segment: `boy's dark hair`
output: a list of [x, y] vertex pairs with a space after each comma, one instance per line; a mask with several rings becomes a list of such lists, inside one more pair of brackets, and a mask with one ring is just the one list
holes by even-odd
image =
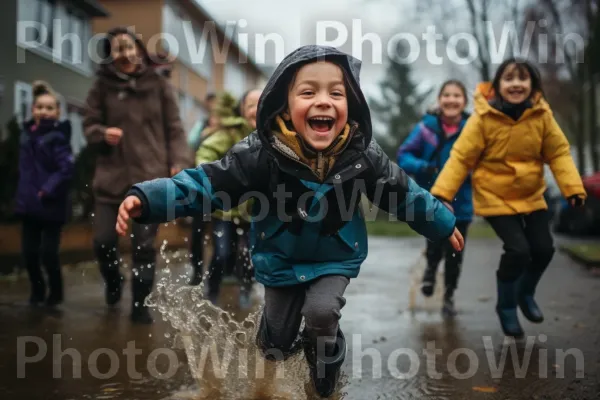
[[438, 93], [438, 98], [440, 97], [447, 86], [452, 85], [459, 87], [465, 99], [465, 106], [468, 102], [468, 100], [467, 91], [465, 85], [460, 81], [456, 79], [449, 79], [442, 83], [441, 87]]
[[539, 93], [544, 96], [540, 72], [533, 64], [526, 60], [514, 57], [512, 57], [501, 63], [497, 70], [494, 78], [492, 82], [492, 87], [496, 96], [501, 98], [500, 91], [500, 83], [502, 75], [507, 67], [515, 63], [518, 72], [522, 77], [526, 71], [531, 79], [531, 91], [530, 98], [537, 93]]
[[49, 84], [44, 81], [39, 80], [32, 83], [32, 88], [33, 102], [34, 104], [39, 96], [45, 95], [49, 95], [55, 99], [57, 107], [58, 109], [60, 106], [60, 102], [56, 94]]
[[333, 56], [323, 56], [316, 59], [312, 59], [296, 64], [294, 68], [286, 71], [282, 77], [282, 81], [278, 92], [279, 103], [283, 105], [281, 106], [274, 115], [280, 114], [283, 111], [288, 108], [288, 93], [291, 86], [293, 85], [298, 72], [305, 65], [318, 62], [330, 62], [338, 66], [342, 72], [344, 86], [347, 92], [348, 112], [349, 120], [352, 115], [359, 115], [361, 105], [358, 101], [359, 97], [350, 81], [346, 70], [340, 63], [339, 57]]

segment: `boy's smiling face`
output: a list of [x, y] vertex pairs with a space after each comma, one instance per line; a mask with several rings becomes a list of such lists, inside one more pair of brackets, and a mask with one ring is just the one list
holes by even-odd
[[348, 121], [348, 109], [347, 96], [342, 69], [337, 65], [330, 62], [321, 61], [305, 65], [299, 69], [288, 92], [288, 114], [296, 132], [312, 147], [318, 151], [326, 149], [340, 133]]

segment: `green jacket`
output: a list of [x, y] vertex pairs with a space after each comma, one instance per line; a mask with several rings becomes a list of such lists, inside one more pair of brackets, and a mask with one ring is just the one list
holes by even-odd
[[[232, 147], [251, 133], [253, 129], [243, 117], [234, 116], [223, 118], [220, 123], [220, 128], [205, 139], [201, 144], [196, 153], [196, 163], [199, 165], [206, 162], [212, 162], [222, 159], [229, 150]], [[216, 210], [212, 215], [213, 217], [224, 220], [232, 220], [236, 217], [243, 221], [250, 222], [250, 212], [252, 205], [252, 201], [250, 200], [229, 211]]]

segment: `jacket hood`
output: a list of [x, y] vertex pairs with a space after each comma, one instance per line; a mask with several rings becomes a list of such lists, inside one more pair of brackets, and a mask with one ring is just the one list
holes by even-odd
[[[501, 113], [489, 103], [497, 98], [491, 82], [482, 82], [477, 85], [474, 96], [474, 110], [477, 114], [482, 115], [489, 112], [492, 112]], [[532, 111], [551, 111], [550, 106], [540, 93], [535, 93], [531, 99], [532, 103]]]
[[271, 125], [276, 115], [282, 112], [286, 105], [288, 85], [296, 71], [305, 64], [316, 61], [330, 61], [340, 66], [343, 70], [351, 87], [347, 88], [348, 94], [348, 119], [358, 123], [360, 132], [364, 135], [366, 145], [370, 142], [372, 135], [372, 125], [368, 105], [360, 87], [360, 76], [361, 61], [332, 47], [312, 45], [308, 45], [299, 48], [285, 57], [272, 74], [260, 97], [257, 112], [257, 127], [258, 135], [264, 143], [269, 143]]

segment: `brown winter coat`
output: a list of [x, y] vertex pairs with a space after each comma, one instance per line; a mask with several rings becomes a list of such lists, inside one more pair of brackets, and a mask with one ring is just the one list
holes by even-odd
[[[93, 187], [96, 200], [100, 202], [119, 203], [129, 188], [136, 183], [156, 178], [169, 176], [171, 167], [180, 168], [187, 167], [189, 155], [178, 107], [174, 93], [168, 81], [148, 66], [138, 76], [126, 78], [109, 67], [101, 70], [94, 85], [88, 95], [83, 126], [89, 144], [100, 144], [101, 151], [97, 159]], [[118, 145], [110, 146], [104, 140], [104, 132], [109, 127], [116, 127], [123, 130], [123, 135]]]

